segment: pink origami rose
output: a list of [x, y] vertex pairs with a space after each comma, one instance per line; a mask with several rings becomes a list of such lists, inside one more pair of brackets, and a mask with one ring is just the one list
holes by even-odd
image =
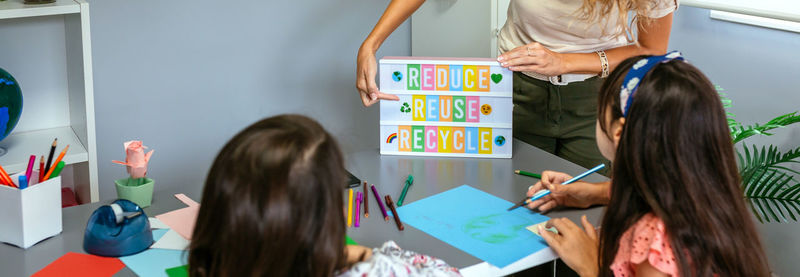
[[147, 170], [147, 164], [154, 150], [144, 153], [144, 151], [148, 147], [143, 146], [141, 141], [130, 141], [123, 143], [126, 151], [126, 158], [125, 162], [117, 161], [112, 162], [120, 164], [127, 166], [127, 170], [133, 179], [142, 178], [146, 176]]

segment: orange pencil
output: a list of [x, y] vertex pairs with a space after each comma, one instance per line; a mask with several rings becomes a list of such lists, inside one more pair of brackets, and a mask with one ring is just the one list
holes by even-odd
[[[54, 164], [57, 164], [62, 160], [69, 148], [69, 145], [67, 145], [54, 162]], [[41, 182], [48, 180], [53, 172], [55, 168], [55, 166], [52, 166], [44, 177], [44, 180]]]
[[16, 188], [17, 186], [11, 179], [9, 175], [7, 173], [3, 168], [4, 167], [0, 166], [0, 176], [3, 180], [4, 183], [8, 185]]

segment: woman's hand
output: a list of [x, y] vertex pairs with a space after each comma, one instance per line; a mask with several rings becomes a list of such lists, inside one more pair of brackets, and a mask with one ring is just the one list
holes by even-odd
[[357, 245], [345, 245], [345, 251], [347, 256], [346, 261], [348, 267], [356, 263], [370, 259], [372, 255], [372, 249], [363, 246]]
[[541, 212], [545, 212], [557, 207], [562, 206], [580, 208], [586, 208], [592, 205], [599, 204], [606, 204], [608, 196], [608, 187], [605, 183], [597, 184], [577, 181], [568, 185], [560, 185], [573, 177], [565, 173], [550, 171], [543, 171], [541, 180], [529, 188], [526, 196], [531, 197], [540, 190], [546, 189], [550, 190], [550, 194], [528, 204], [528, 208], [533, 209], [537, 209]]
[[357, 61], [357, 77], [356, 86], [359, 92], [363, 105], [368, 107], [376, 103], [381, 99], [392, 100], [399, 100], [398, 96], [390, 94], [385, 94], [379, 91], [375, 81], [377, 73], [377, 66], [375, 58], [375, 52], [365, 48], [362, 46], [359, 50]]
[[514, 71], [526, 71], [535, 72], [547, 76], [556, 76], [566, 73], [565, 60], [562, 54], [551, 51], [539, 43], [534, 42], [529, 44], [518, 47], [502, 54], [496, 60], [502, 64], [500, 65]]
[[585, 214], [581, 219], [583, 230], [567, 218], [550, 219], [546, 225], [547, 228], [554, 227], [558, 230], [558, 234], [553, 233], [545, 230], [540, 224], [538, 228], [541, 235], [549, 245], [569, 267], [581, 276], [597, 276], [599, 272], [598, 267], [598, 242], [597, 233], [593, 225], [587, 221]]

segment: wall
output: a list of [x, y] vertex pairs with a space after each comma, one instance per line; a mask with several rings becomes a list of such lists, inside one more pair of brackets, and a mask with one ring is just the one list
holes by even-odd
[[[736, 119], [745, 124], [764, 123], [776, 116], [789, 112], [800, 111], [800, 89], [797, 84], [800, 68], [797, 51], [800, 47], [800, 34], [709, 19], [709, 10], [682, 6], [676, 14], [669, 49], [681, 50], [691, 62], [705, 72], [715, 84], [723, 87], [734, 104], [730, 111], [736, 115]], [[800, 252], [800, 236], [800, 223], [779, 223], [757, 224], [773, 270], [780, 276], [800, 276], [800, 267], [796, 262], [796, 254]], [[763, 145], [772, 144], [779, 146], [783, 151], [800, 147], [800, 123], [788, 128], [776, 130], [773, 137], [754, 137], [745, 141], [749, 144]], [[792, 165], [797, 171], [800, 166]]]
[[[160, 1], [90, 0], [94, 63], [100, 190], [101, 199], [115, 198], [112, 180], [125, 176], [125, 167], [110, 163], [115, 159], [124, 159], [123, 141], [139, 138], [154, 151], [148, 175], [156, 180], [156, 190], [179, 185], [202, 185], [206, 173], [217, 152], [227, 140], [244, 127], [264, 117], [284, 113], [302, 113], [317, 119], [339, 139], [345, 151], [378, 147], [378, 108], [363, 108], [355, 90], [355, 61], [358, 47], [376, 22], [389, 1], [355, 0], [260, 1], [256, 0], [227, 1], [185, 0]], [[377, 56], [410, 54], [409, 25], [405, 24], [387, 40]]]

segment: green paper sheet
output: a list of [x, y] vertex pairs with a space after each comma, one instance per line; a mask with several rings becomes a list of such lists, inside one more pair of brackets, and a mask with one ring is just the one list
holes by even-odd
[[355, 241], [351, 238], [349, 236], [345, 236], [346, 240], [346, 245], [358, 245], [356, 241]]
[[170, 268], [166, 269], [166, 272], [169, 277], [188, 277], [188, 265], [184, 265], [178, 267]]

